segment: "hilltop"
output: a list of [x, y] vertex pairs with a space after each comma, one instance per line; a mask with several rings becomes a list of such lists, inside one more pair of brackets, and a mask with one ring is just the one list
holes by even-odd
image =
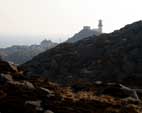
[[81, 30], [70, 38], [65, 42], [71, 43], [74, 43], [86, 38], [90, 36], [95, 36], [93, 37], [98, 36], [102, 34], [103, 25], [102, 24], [102, 20], [99, 20], [98, 27], [98, 28], [93, 29], [92, 30], [90, 26], [84, 26], [82, 30]]

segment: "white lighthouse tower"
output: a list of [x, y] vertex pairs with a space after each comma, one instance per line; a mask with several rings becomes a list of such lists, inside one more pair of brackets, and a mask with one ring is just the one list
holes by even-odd
[[101, 35], [102, 31], [102, 26], [103, 28], [102, 20], [99, 20], [98, 29], [98, 30], [100, 33]]

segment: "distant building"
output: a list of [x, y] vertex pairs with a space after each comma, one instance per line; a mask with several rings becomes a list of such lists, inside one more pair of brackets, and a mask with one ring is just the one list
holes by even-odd
[[83, 29], [88, 30], [92, 29], [91, 28], [90, 26], [84, 26]]
[[98, 28], [93, 29], [92, 30], [90, 26], [83, 26], [83, 29], [79, 32], [77, 33], [72, 37], [67, 40], [67, 42], [69, 42], [73, 43], [85, 38], [92, 36], [95, 36], [93, 35], [97, 36], [101, 34], [102, 34], [103, 28], [102, 20], [99, 20], [98, 27]]
[[55, 43], [50, 40], [45, 39], [40, 43], [40, 47], [44, 48], [48, 48], [49, 49], [54, 47], [58, 44], [56, 43]]
[[44, 39], [40, 44], [40, 46], [44, 47], [45, 48], [49, 46], [49, 44], [53, 43], [51, 41], [51, 40]]

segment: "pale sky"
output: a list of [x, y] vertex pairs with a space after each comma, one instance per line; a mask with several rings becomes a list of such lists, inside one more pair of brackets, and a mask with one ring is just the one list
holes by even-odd
[[[98, 23], [98, 20], [101, 19], [103, 20], [103, 26], [104, 24], [103, 31], [106, 32], [111, 32], [124, 26], [125, 25], [142, 19], [142, 0], [0, 0], [0, 47], [5, 45], [7, 43], [12, 43], [14, 42], [9, 42], [14, 40], [16, 45], [17, 40], [20, 44], [20, 40], [22, 45], [23, 40], [26, 40], [28, 44], [28, 40], [31, 42], [37, 42], [45, 38], [57, 41], [61, 38], [64, 40], [71, 36], [75, 33], [82, 29], [82, 26], [88, 25], [92, 27], [92, 28], [96, 28]], [[31, 40], [29, 37], [32, 36]], [[16, 38], [19, 36], [21, 38]], [[7, 37], [4, 39], [2, 38]], [[14, 38], [11, 37], [16, 37]]]

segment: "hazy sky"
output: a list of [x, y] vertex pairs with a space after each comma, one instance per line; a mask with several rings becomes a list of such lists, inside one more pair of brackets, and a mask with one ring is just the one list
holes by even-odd
[[[14, 42], [9, 42], [9, 40], [21, 40], [21, 42], [25, 42], [22, 40], [29, 40], [29, 41], [31, 42], [35, 40], [40, 40], [46, 37], [57, 41], [59, 37], [65, 37], [71, 36], [82, 28], [82, 26], [87, 25], [91, 26], [92, 28], [96, 28], [98, 23], [98, 20], [101, 19], [103, 20], [103, 24], [104, 26], [103, 31], [106, 32], [111, 32], [116, 29], [118, 29], [129, 23], [140, 20], [142, 19], [142, 0], [0, 0], [0, 46], [4, 45], [7, 43], [12, 43]], [[30, 41], [29, 38], [32, 34], [32, 39], [31, 37]], [[5, 37], [7, 38], [5, 39], [1, 39]], [[18, 36], [21, 38], [17, 38]], [[61, 40], [66, 39], [64, 38]], [[33, 37], [36, 36], [35, 38]]]

